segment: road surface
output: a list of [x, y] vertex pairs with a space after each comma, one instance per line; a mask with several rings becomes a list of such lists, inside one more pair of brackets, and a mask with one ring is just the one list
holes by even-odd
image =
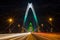
[[29, 33], [18, 33], [6, 34], [0, 34], [0, 40], [60, 40], [60, 34], [54, 33], [33, 33], [27, 32]]

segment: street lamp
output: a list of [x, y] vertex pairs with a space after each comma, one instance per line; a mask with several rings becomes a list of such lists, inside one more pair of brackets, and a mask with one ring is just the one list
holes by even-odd
[[9, 33], [11, 33], [11, 31], [10, 27], [14, 20], [12, 19], [14, 18], [8, 18], [9, 28]]
[[9, 18], [8, 21], [10, 24], [13, 23], [13, 19], [11, 18]]
[[20, 32], [21, 26], [20, 24], [16, 25], [18, 26], [18, 32]]
[[51, 25], [52, 26], [53, 17], [52, 19], [50, 16], [49, 21], [49, 22]]
[[51, 18], [49, 18], [49, 20], [51, 23], [53, 19]]
[[[49, 23], [52, 25], [50, 26], [54, 26], [52, 24], [53, 18], [49, 18]], [[50, 31], [51, 29], [51, 33], [53, 31], [53, 27], [51, 27]]]

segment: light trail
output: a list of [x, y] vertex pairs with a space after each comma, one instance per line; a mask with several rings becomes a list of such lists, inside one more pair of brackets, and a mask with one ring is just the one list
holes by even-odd
[[26, 33], [18, 33], [14, 34], [16, 33], [10, 34], [0, 34], [0, 40], [60, 40], [60, 34], [50, 33], [40, 33], [42, 32], [38, 33], [33, 33], [30, 32]]
[[50, 33], [33, 33], [34, 35], [40, 38], [42, 38], [48, 40], [59, 40], [60, 38], [60, 34]]
[[22, 36], [32, 34], [30, 32], [26, 33], [22, 33], [12, 34], [4, 34], [6, 36], [2, 36], [4, 35], [2, 34], [0, 34], [1, 35], [0, 40], [5, 39], [14, 38], [12, 37]]

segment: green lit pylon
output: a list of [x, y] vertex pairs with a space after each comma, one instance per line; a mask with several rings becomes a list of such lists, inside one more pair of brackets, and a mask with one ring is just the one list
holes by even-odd
[[34, 30], [32, 23], [30, 21], [28, 28], [28, 32], [33, 32]]

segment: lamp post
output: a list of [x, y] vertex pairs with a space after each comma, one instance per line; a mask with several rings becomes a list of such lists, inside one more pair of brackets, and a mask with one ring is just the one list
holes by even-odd
[[49, 18], [49, 22], [51, 25], [52, 27], [52, 24], [53, 18]]
[[18, 32], [20, 32], [21, 26], [22, 25], [18, 24]]
[[9, 18], [8, 20], [9, 26], [9, 33], [11, 33], [11, 31], [10, 27], [13, 22], [13, 18]]
[[[53, 23], [53, 18], [50, 17], [49, 20], [49, 24], [50, 22], [51, 26], [53, 26], [52, 21]], [[51, 27], [50, 32], [53, 32], [53, 27]]]

